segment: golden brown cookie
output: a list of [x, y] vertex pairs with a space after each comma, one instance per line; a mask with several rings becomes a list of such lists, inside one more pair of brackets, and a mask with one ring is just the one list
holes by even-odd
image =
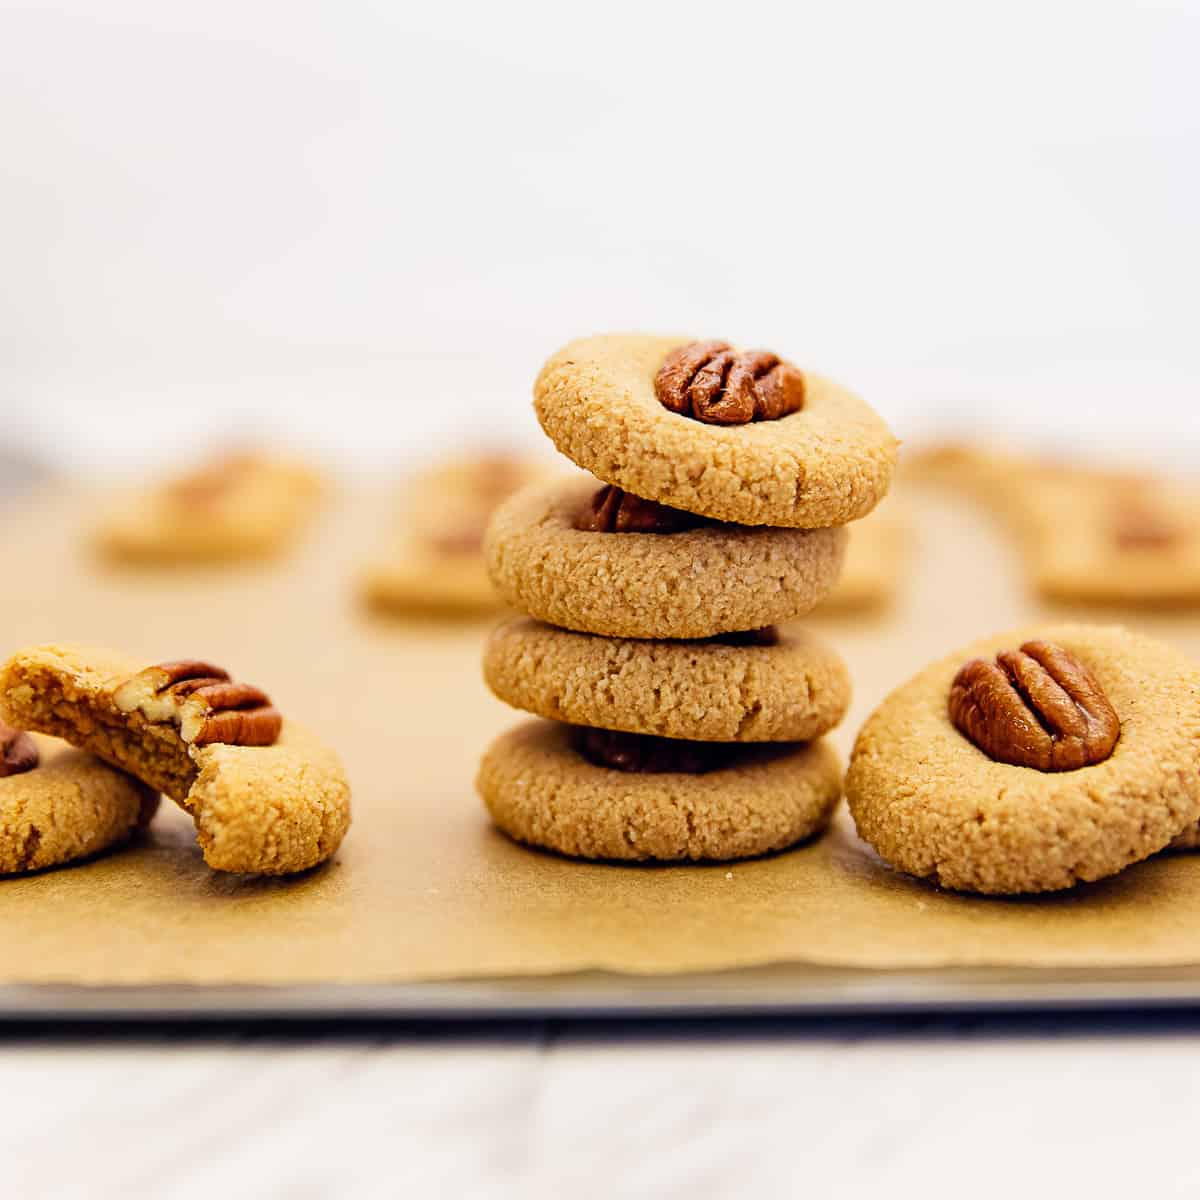
[[221, 455], [192, 470], [130, 497], [109, 513], [95, 533], [96, 548], [113, 560], [151, 564], [218, 562], [269, 557], [288, 546], [310, 516], [322, 485], [319, 475], [308, 465], [251, 453]]
[[702, 638], [733, 631], [754, 629], [796, 617], [810, 610], [832, 588], [841, 567], [845, 530], [758, 528], [711, 524], [677, 533], [614, 533], [575, 529], [575, 522], [600, 485], [587, 477], [531, 486], [508, 501], [494, 516], [485, 543], [491, 580], [510, 606], [551, 624], [588, 633], [637, 638]]
[[495, 823], [514, 839], [580, 858], [642, 861], [727, 860], [751, 857], [790, 846], [824, 829], [840, 795], [840, 764], [836, 753], [823, 741], [788, 747], [738, 746], [741, 762], [698, 774], [678, 772], [638, 773], [594, 765], [575, 749], [571, 726], [533, 719], [502, 735], [484, 755], [476, 784]]
[[807, 529], [837, 525], [865, 516], [886, 493], [895, 463], [897, 442], [883, 422], [865, 402], [820, 376], [805, 373], [803, 407], [782, 417], [732, 425], [709, 424], [666, 407], [656, 394], [655, 378], [668, 356], [691, 338], [626, 334], [585, 338], [568, 344], [545, 363], [535, 385], [535, 408], [542, 427], [563, 453], [592, 474], [640, 497], [720, 521]]
[[0, 669], [0, 716], [15, 726], [54, 735], [93, 753], [176, 800], [194, 819], [206, 862], [215, 869], [240, 873], [285, 874], [304, 870], [329, 858], [338, 848], [350, 823], [349, 787], [338, 758], [307, 731], [281, 718], [259, 690], [222, 678], [219, 669], [203, 663], [173, 663], [150, 667], [109, 651], [51, 644], [20, 651]]
[[484, 653], [484, 676], [491, 690], [506, 703], [544, 717], [573, 724], [681, 739], [720, 742], [809, 741], [835, 727], [843, 718], [850, 699], [850, 681], [843, 660], [819, 638], [798, 630], [781, 635], [772, 630], [705, 641], [678, 641], [607, 638], [559, 629], [527, 618], [517, 618], [500, 625], [489, 638]]
[[495, 509], [521, 487], [549, 474], [544, 462], [507, 453], [495, 452], [456, 457], [416, 474], [405, 489], [393, 545], [368, 564], [361, 581], [362, 596], [373, 609], [384, 613], [466, 616], [504, 608], [489, 579], [483, 554], [484, 531]]
[[20, 735], [0, 723], [0, 874], [28, 872], [87, 858], [121, 844], [151, 821], [160, 800], [151, 788], [89, 755], [35, 735]]
[[[1118, 627], [1064, 625], [991, 637], [938, 661], [886, 698], [858, 735], [846, 781], [847, 799], [860, 835], [896, 868], [954, 889], [996, 894], [1050, 891], [1109, 876], [1163, 848], [1200, 817], [1200, 670], [1172, 649]], [[1068, 657], [1061, 661], [1049, 657], [1039, 643], [1049, 643]], [[1116, 724], [1109, 730], [1104, 698]], [[1039, 669], [1035, 654], [1053, 665]], [[1043, 767], [1020, 764], [1041, 760]]]

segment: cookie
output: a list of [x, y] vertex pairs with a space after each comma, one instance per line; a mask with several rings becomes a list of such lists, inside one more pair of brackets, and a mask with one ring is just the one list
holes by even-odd
[[892, 604], [905, 581], [912, 542], [912, 528], [906, 512], [889, 497], [880, 508], [848, 528], [849, 540], [841, 573], [832, 591], [817, 607], [816, 615], [860, 614], [883, 609]]
[[1044, 598], [1067, 603], [1145, 607], [1191, 607], [1200, 605], [1200, 494], [1157, 479], [1116, 472], [1042, 472], [1011, 498], [1015, 522], [1025, 539], [1027, 561], [1034, 587]]
[[819, 638], [799, 630], [780, 635], [773, 630], [706, 641], [639, 640], [602, 637], [559, 629], [524, 617], [501, 624], [488, 639], [484, 654], [484, 679], [503, 702], [543, 717], [574, 724], [670, 738], [718, 742], [807, 741], [820, 736], [842, 721], [850, 698], [850, 681], [842, 659]]
[[[690, 342], [688, 338], [627, 334], [586, 338], [569, 343], [544, 364], [533, 391], [538, 419], [559, 450], [592, 474], [639, 497], [720, 521], [745, 525], [814, 528], [839, 525], [865, 516], [886, 493], [895, 463], [897, 441], [871, 407], [832, 382], [805, 372], [799, 409], [771, 419], [754, 418], [742, 424], [712, 424], [666, 406], [656, 379], [673, 353]], [[735, 360], [723, 396], [733, 391], [732, 377], [744, 362]]]
[[368, 564], [362, 575], [360, 589], [367, 606], [384, 613], [465, 616], [502, 610], [503, 606], [489, 580], [482, 547], [486, 525], [496, 508], [522, 486], [548, 474], [542, 462], [505, 453], [489, 453], [450, 459], [418, 474], [405, 489], [398, 525], [391, 547]]
[[866, 722], [854, 747], [846, 782], [847, 800], [860, 835], [896, 868], [952, 889], [997, 894], [1051, 891], [1109, 876], [1163, 848], [1200, 817], [1200, 670], [1174, 650], [1121, 628], [1069, 624], [987, 638], [930, 666], [887, 698]]
[[21, 734], [0, 722], [0, 874], [14, 874], [38, 870], [88, 858], [119, 845], [148, 824], [158, 807], [159, 796], [145, 785], [92, 756], [43, 738]]
[[300, 726], [283, 719], [260, 690], [233, 681], [219, 668], [200, 662], [174, 662], [150, 667], [109, 651], [50, 644], [18, 652], [0, 670], [0, 716], [15, 726], [57, 736], [102, 758], [176, 801], [193, 817], [206, 862], [216, 870], [271, 875], [302, 871], [331, 857], [350, 825], [349, 786], [336, 755]]
[[984, 504], [1017, 538], [1031, 587], [1044, 599], [1070, 604], [1146, 607], [1191, 607], [1200, 605], [1200, 493], [1177, 482], [1135, 470], [1020, 454], [1013, 451], [952, 443], [905, 456], [905, 470], [911, 477], [947, 486]]
[[93, 536], [98, 551], [109, 559], [142, 564], [211, 563], [270, 557], [286, 548], [309, 518], [321, 486], [320, 477], [307, 465], [255, 454], [241, 453], [219, 456], [197, 468], [128, 498], [105, 518]]
[[484, 754], [477, 781], [478, 790], [499, 829], [521, 842], [586, 859], [669, 862], [741, 859], [788, 847], [824, 829], [840, 795], [840, 764], [836, 753], [824, 742], [782, 747], [732, 746], [741, 759], [699, 775], [673, 771], [633, 772], [596, 765], [586, 760], [573, 745], [574, 729], [554, 722], [530, 720], [501, 736]]
[[672, 533], [595, 532], [574, 527], [601, 485], [587, 477], [530, 486], [509, 500], [493, 517], [484, 543], [491, 579], [502, 598], [519, 611], [558, 626], [582, 632], [633, 638], [703, 638], [733, 631], [756, 629], [798, 616], [812, 609], [831, 589], [840, 570], [846, 537], [843, 529], [752, 528], [718, 524]]
[[478, 553], [449, 556], [430, 552], [419, 545], [402, 545], [395, 550], [391, 558], [382, 557], [368, 564], [361, 577], [360, 591], [365, 604], [377, 613], [400, 616], [469, 617], [502, 611], [504, 606], [492, 585], [482, 556]]

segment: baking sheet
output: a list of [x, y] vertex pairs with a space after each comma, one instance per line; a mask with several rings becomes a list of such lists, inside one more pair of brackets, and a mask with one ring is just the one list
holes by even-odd
[[[750, 863], [665, 868], [577, 863], [517, 847], [489, 827], [472, 789], [475, 761], [490, 737], [519, 717], [488, 696], [479, 677], [480, 625], [401, 624], [369, 617], [354, 602], [354, 574], [387, 520], [388, 496], [357, 494], [336, 498], [302, 549], [280, 564], [236, 570], [113, 571], [93, 563], [80, 539], [95, 496], [57, 492], [11, 507], [0, 522], [7, 568], [0, 594], [0, 647], [64, 639], [109, 643], [149, 659], [204, 656], [267, 688], [288, 714], [321, 730], [345, 757], [355, 790], [355, 826], [334, 864], [294, 880], [247, 880], [210, 873], [195, 848], [190, 820], [167, 804], [144, 844], [83, 866], [0, 882], [0, 1009], [17, 1014], [32, 996], [39, 1012], [194, 1011], [356, 1012], [454, 1010], [453, 996], [477, 1011], [510, 1011], [524, 1001], [538, 1011], [718, 1005], [718, 1009], [905, 1003], [967, 1002], [1001, 986], [1014, 1004], [1024, 995], [1098, 996], [1199, 998], [1200, 855], [1165, 856], [1065, 895], [1002, 901], [946, 894], [887, 870], [855, 836], [844, 812], [830, 836], [794, 851]], [[952, 646], [1041, 615], [1024, 596], [1010, 551], [981, 516], [925, 497], [915, 503], [918, 563], [911, 586], [887, 618], [811, 619], [846, 655], [858, 689], [851, 717], [836, 739], [846, 749], [866, 712], [895, 684]], [[1192, 617], [1125, 618], [1197, 654], [1200, 630]]]

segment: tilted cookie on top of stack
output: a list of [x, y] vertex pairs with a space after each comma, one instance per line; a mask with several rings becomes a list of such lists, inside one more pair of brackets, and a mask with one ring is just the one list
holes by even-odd
[[505, 600], [528, 616], [501, 625], [485, 648], [485, 677], [499, 698], [539, 716], [500, 737], [483, 756], [478, 790], [499, 828], [518, 840], [586, 859], [733, 860], [785, 848], [824, 829], [841, 792], [841, 767], [836, 753], [820, 738], [843, 718], [851, 691], [845, 666], [835, 652], [807, 632], [777, 632], [775, 625], [806, 614], [832, 589], [841, 568], [846, 538], [842, 525], [868, 514], [888, 490], [897, 444], [879, 416], [852, 394], [765, 351], [738, 352], [725, 343], [640, 335], [614, 335], [574, 341], [548, 360], [535, 384], [535, 407], [543, 428], [563, 453], [596, 477], [534, 484], [497, 511], [485, 539], [491, 579]]

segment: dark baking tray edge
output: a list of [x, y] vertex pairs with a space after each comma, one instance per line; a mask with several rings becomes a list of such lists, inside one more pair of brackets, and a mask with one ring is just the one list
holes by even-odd
[[34, 1021], [345, 1020], [462, 1021], [616, 1018], [861, 1015], [1036, 1010], [1088, 1010], [1200, 1006], [1200, 966], [1123, 970], [978, 968], [911, 971], [855, 970], [801, 966], [777, 966], [711, 974], [650, 977], [592, 972], [557, 976], [386, 984], [361, 984], [89, 986], [58, 984], [0, 985], [0, 1022]]

